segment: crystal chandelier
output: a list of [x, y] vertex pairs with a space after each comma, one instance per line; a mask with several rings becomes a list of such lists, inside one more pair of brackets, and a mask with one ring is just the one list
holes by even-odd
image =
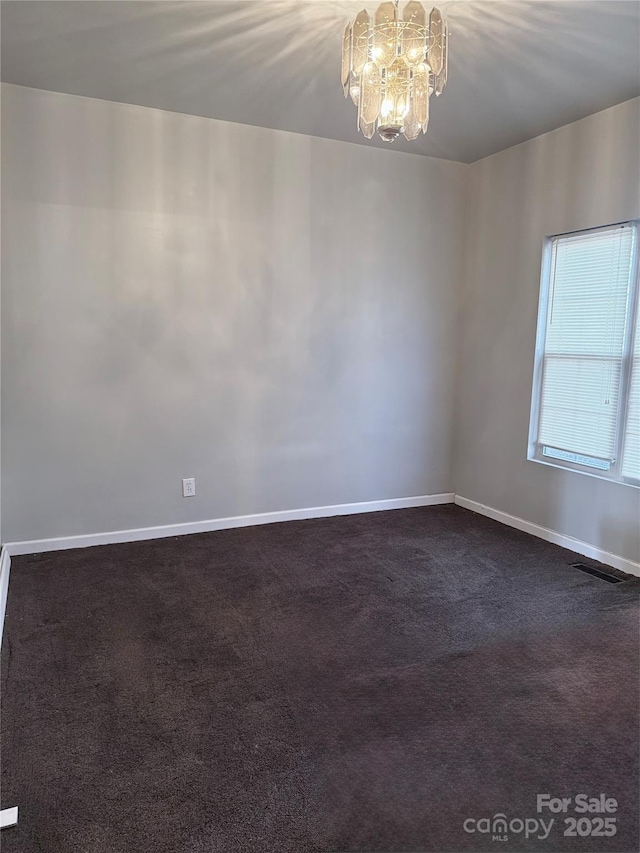
[[382, 140], [393, 142], [402, 132], [407, 140], [416, 139], [421, 131], [426, 134], [429, 114], [429, 98], [433, 91], [439, 97], [447, 81], [447, 54], [448, 28], [439, 10], [433, 7], [428, 18], [422, 3], [412, 0], [405, 4], [401, 18], [397, 0], [380, 4], [372, 19], [366, 10], [359, 12], [354, 21], [346, 27], [343, 39], [342, 66], [342, 81], [345, 97], [349, 94], [358, 109], [358, 126], [367, 140], [372, 137], [376, 128]]

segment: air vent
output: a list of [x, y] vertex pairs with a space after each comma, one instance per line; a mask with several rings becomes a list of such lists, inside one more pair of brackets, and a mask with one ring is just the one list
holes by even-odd
[[571, 564], [572, 567], [610, 583], [618, 583], [623, 582], [622, 578], [607, 573], [598, 569], [579, 562]]

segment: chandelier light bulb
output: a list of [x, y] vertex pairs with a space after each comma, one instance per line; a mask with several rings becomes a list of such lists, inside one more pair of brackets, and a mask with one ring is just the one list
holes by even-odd
[[447, 84], [448, 27], [439, 10], [434, 7], [428, 16], [421, 2], [414, 0], [406, 3], [400, 16], [398, 0], [389, 0], [380, 4], [372, 17], [363, 9], [345, 29], [343, 40], [342, 65], [342, 84], [345, 97], [350, 96], [358, 112], [358, 129], [370, 140], [376, 129], [383, 140], [392, 142], [402, 134], [409, 140], [416, 139], [420, 132], [426, 133], [429, 115], [429, 97], [434, 92], [439, 97]]

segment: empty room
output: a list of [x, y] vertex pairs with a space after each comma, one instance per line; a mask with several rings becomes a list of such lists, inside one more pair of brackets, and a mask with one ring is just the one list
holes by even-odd
[[640, 2], [614, 0], [1, 0], [0, 622], [0, 848], [8, 853], [632, 853], [640, 849]]

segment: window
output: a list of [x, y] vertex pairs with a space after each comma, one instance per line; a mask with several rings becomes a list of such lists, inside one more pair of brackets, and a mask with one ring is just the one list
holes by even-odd
[[622, 224], [547, 238], [543, 259], [528, 455], [531, 459], [640, 487], [640, 298], [638, 278], [638, 222]]

